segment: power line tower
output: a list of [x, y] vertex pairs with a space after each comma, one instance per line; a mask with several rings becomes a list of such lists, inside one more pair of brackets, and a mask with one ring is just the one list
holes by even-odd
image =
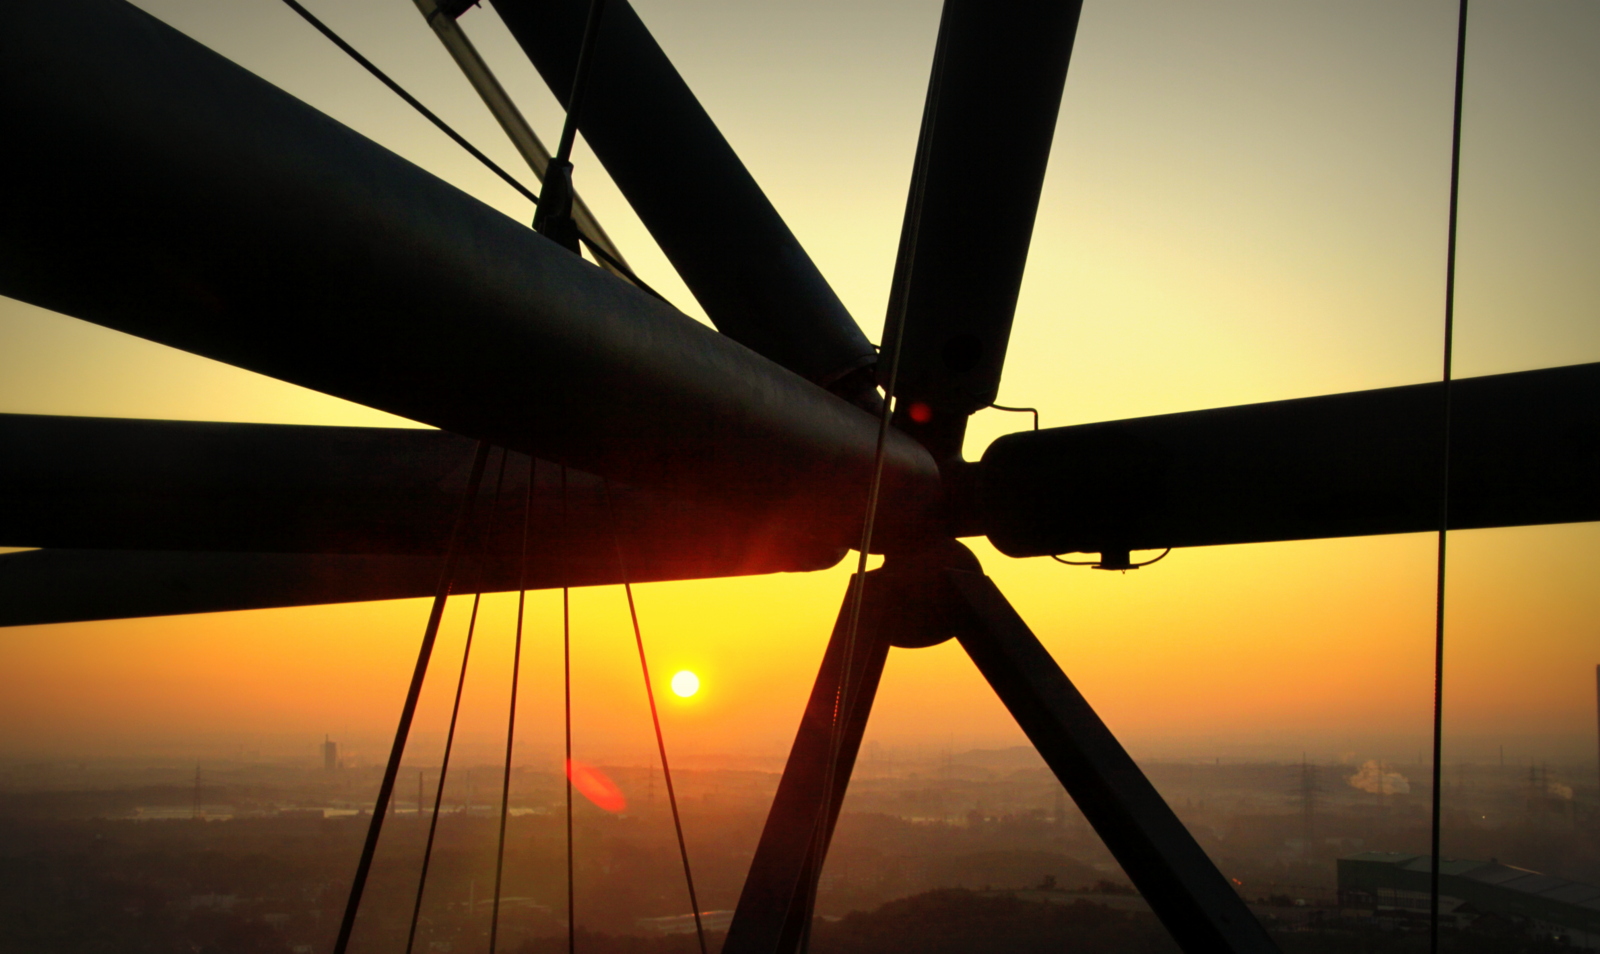
[[193, 799], [192, 818], [199, 819], [203, 818], [202, 799], [202, 776], [200, 764], [197, 761], [194, 778]]

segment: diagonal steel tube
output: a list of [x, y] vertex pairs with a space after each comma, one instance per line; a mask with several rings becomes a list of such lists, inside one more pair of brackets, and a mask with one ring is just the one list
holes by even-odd
[[968, 415], [995, 401], [1082, 6], [1081, 0], [945, 0], [897, 259], [879, 374], [892, 362], [899, 365], [900, 395], [895, 424], [925, 443], [941, 461], [958, 458]]
[[[889, 648], [869, 603], [853, 646], [855, 659], [845, 660], [851, 605], [858, 590], [853, 579], [834, 628], [725, 941], [724, 954], [784, 954], [794, 951], [810, 921], [816, 883], [860, 745]], [[851, 684], [841, 693], [840, 681], [848, 673]], [[834, 719], [842, 698], [843, 719]], [[835, 745], [836, 724], [842, 727]]]
[[[630, 5], [624, 0], [609, 0], [595, 50], [594, 71], [584, 95], [580, 132], [712, 321], [722, 332], [775, 362], [821, 385], [836, 385], [844, 378], [867, 380], [863, 370], [875, 360], [874, 350], [827, 282]], [[590, 0], [497, 0], [492, 5], [562, 104], [571, 94]]]
[[970, 614], [969, 626], [958, 634], [961, 644], [1181, 948], [1191, 954], [1277, 952], [1276, 945], [1124, 749], [989, 578], [981, 573], [948, 569], [947, 576], [960, 593]]
[[[435, 0], [413, 0], [418, 9], [532, 171], [542, 181], [550, 162], [550, 154], [454, 18], [440, 11]], [[581, 232], [601, 248], [625, 269], [627, 262], [581, 197], [572, 195], [572, 217]], [[621, 269], [601, 257], [598, 265], [609, 272], [625, 278]]]

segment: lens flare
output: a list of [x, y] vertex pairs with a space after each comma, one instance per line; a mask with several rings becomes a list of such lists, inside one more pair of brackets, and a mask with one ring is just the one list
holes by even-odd
[[627, 805], [626, 798], [616, 784], [599, 769], [576, 760], [569, 760], [566, 764], [567, 777], [572, 783], [573, 787], [600, 809], [612, 813], [618, 813], [624, 811]]
[[695, 673], [686, 670], [676, 673], [671, 680], [671, 687], [673, 692], [680, 697], [687, 698], [696, 694], [700, 687], [700, 681]]

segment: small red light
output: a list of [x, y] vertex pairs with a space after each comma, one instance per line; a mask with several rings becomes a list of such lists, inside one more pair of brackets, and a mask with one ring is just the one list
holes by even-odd
[[933, 415], [932, 409], [925, 403], [920, 401], [911, 403], [908, 413], [912, 421], [919, 424], [926, 424], [932, 419]]

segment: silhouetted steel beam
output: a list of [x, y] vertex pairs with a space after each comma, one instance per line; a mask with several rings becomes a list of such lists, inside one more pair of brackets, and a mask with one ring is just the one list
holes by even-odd
[[[904, 323], [899, 369], [897, 425], [928, 445], [940, 461], [959, 456], [967, 415], [995, 401], [1082, 4], [1080, 0], [945, 0], [895, 274], [879, 377], [887, 375], [899, 323]], [[916, 420], [909, 410], [922, 405]]]
[[360, 554], [219, 553], [158, 551], [44, 549], [0, 555], [0, 626], [18, 626], [431, 596], [438, 585], [441, 561], [438, 557]]
[[[465, 490], [476, 441], [431, 429], [329, 427], [3, 414], [0, 425], [0, 546], [95, 549], [406, 553], [441, 554]], [[505, 504], [521, 508], [529, 472], [527, 456], [512, 456]], [[582, 475], [584, 494], [594, 494], [593, 477]]]
[[960, 642], [1150, 906], [1183, 950], [1192, 954], [1276, 952], [1277, 946], [1073, 684], [985, 574], [949, 569], [947, 575], [964, 597], [970, 613], [970, 630], [959, 634]]
[[[300, 426], [19, 415], [0, 415], [0, 546], [101, 549], [330, 553], [441, 554], [459, 507], [477, 442], [447, 432], [417, 429]], [[611, 567], [617, 535], [625, 541], [631, 562], [680, 579], [736, 573], [812, 570], [833, 565], [845, 552], [796, 528], [707, 503], [614, 484], [609, 491], [595, 475], [569, 469], [564, 490], [559, 466], [542, 460], [535, 465], [530, 530], [541, 543], [535, 560], [555, 573], [556, 561]], [[500, 477], [497, 452], [479, 506], [473, 545], [506, 558], [519, 551], [530, 468], [526, 455], [509, 455], [501, 496], [491, 519], [490, 493]]]
[[[435, 595], [442, 557], [407, 554], [335, 553], [241, 553], [235, 552], [43, 549], [0, 554], [0, 626], [10, 626], [426, 597]], [[625, 536], [622, 548], [627, 562], [625, 575], [617, 564], [617, 549], [609, 538], [597, 538], [558, 550], [548, 537], [530, 552], [525, 576], [529, 590], [710, 578], [827, 568], [825, 559], [812, 566], [796, 565], [792, 554], [756, 548], [721, 550], [706, 547], [703, 539], [689, 538], [675, 551], [670, 540], [641, 540]], [[515, 554], [503, 548], [485, 558], [467, 558], [454, 592], [501, 592], [518, 589], [522, 570]]]
[[[962, 533], [985, 532], [1000, 551], [1016, 557], [1073, 552], [1098, 552], [1429, 531], [1438, 529], [1443, 385], [1426, 384], [1012, 434], [987, 449], [977, 479], [979, 501]], [[1456, 380], [1453, 386], [1449, 508], [1451, 529], [1463, 529], [1600, 520], [1600, 367], [1599, 363]]]
[[[119, 0], [65, 0], [16, 6], [0, 39], [0, 119], [8, 140], [0, 162], [0, 294], [632, 484], [717, 499], [805, 522], [821, 536], [847, 544], [858, 534], [877, 433], [873, 417], [598, 269]], [[884, 521], [920, 530], [940, 495], [936, 467], [920, 446], [898, 434], [889, 441]]]
[[[816, 883], [849, 781], [890, 645], [877, 623], [883, 604], [872, 599], [882, 571], [868, 573], [868, 597], [854, 647], [846, 647], [852, 595], [847, 593], [795, 739], [723, 947], [723, 954], [788, 954], [796, 950], [811, 918]], [[841, 695], [847, 650], [852, 648], [849, 691]], [[835, 749], [835, 712], [843, 713]]]
[[[814, 382], [827, 385], [874, 362], [873, 348], [627, 1], [609, 0], [595, 51], [596, 59], [583, 104], [579, 131], [717, 327], [732, 338]], [[495, 0], [493, 6], [562, 104], [570, 96], [589, 0]]]

